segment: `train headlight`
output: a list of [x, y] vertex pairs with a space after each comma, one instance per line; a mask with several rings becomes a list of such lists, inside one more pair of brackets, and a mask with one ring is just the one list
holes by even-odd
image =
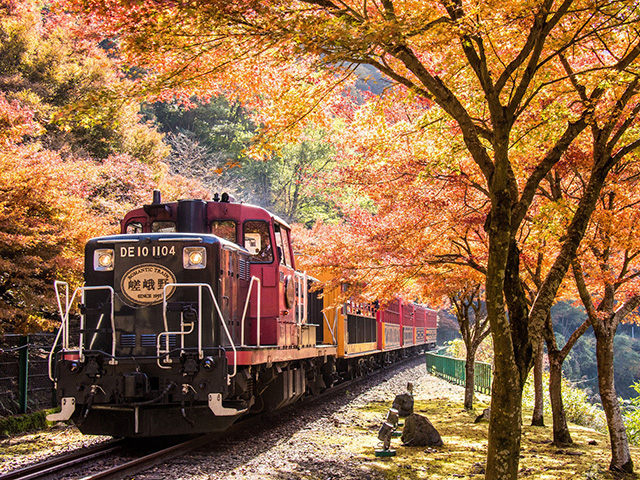
[[185, 247], [183, 251], [183, 265], [185, 269], [204, 269], [206, 266], [206, 249], [203, 247]]
[[94, 270], [99, 271], [112, 271], [114, 267], [114, 249], [98, 249], [94, 251]]

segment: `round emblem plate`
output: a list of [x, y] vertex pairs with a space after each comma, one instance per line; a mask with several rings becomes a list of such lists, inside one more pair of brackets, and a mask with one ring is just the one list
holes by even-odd
[[[176, 283], [176, 277], [170, 270], [163, 266], [156, 264], [142, 264], [129, 269], [122, 278], [121, 283], [121, 290], [126, 299], [138, 305], [153, 305], [162, 303], [163, 299], [163, 293], [165, 285]], [[176, 287], [169, 287], [166, 291], [167, 300], [174, 292]]]

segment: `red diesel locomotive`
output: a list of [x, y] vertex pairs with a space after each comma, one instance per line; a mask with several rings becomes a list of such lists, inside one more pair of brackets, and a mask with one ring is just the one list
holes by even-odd
[[[151, 204], [129, 212], [121, 222], [121, 234], [91, 239], [85, 249], [85, 285], [71, 294], [65, 282], [55, 282], [62, 322], [50, 360], [50, 376], [55, 382], [62, 411], [49, 416], [50, 421], [73, 419], [83, 433], [122, 437], [155, 436], [223, 431], [242, 415], [285, 407], [307, 394], [317, 394], [342, 379], [362, 374], [397, 358], [435, 345], [437, 322], [434, 310], [397, 299], [384, 308], [351, 302], [335, 307], [336, 292], [318, 292], [309, 288], [317, 281], [296, 270], [289, 225], [260, 207], [230, 201], [228, 195], [215, 196], [213, 201], [191, 200], [163, 203], [157, 190]], [[78, 302], [81, 315], [78, 322], [71, 322], [69, 312], [74, 302]]]

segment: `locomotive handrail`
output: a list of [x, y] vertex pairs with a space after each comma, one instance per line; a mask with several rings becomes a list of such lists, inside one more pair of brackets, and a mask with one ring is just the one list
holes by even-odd
[[295, 279], [298, 286], [298, 292], [301, 292], [296, 300], [296, 307], [295, 312], [296, 324], [299, 326], [307, 322], [308, 300], [308, 290], [307, 285], [308, 279], [306, 271], [302, 273], [295, 271]]
[[[81, 292], [83, 304], [85, 300], [85, 291], [90, 290], [109, 290], [111, 303], [110, 316], [112, 331], [112, 343], [111, 362], [114, 362], [116, 341], [114, 310], [113, 306], [114, 292], [113, 288], [109, 286], [85, 286], [77, 288], [69, 300], [69, 286], [67, 282], [59, 281], [54, 281], [54, 287], [61, 320], [61, 326], [57, 334], [51, 349], [48, 360], [48, 374], [51, 381], [55, 382], [53, 375], [52, 362], [55, 351], [61, 336], [62, 336], [62, 347], [63, 351], [69, 350], [69, 314], [70, 308], [76, 298], [78, 292]], [[81, 313], [80, 320], [80, 331], [78, 353], [80, 361], [83, 361], [83, 336], [85, 315]], [[64, 297], [64, 310], [62, 303], [59, 286], [63, 286], [65, 290]], [[99, 322], [100, 324], [104, 316], [102, 313]]]
[[[67, 282], [55, 280], [54, 283], [54, 290], [55, 288], [57, 302], [61, 319], [61, 325], [56, 335], [48, 357], [48, 373], [49, 379], [53, 382], [55, 382], [53, 374], [52, 361], [58, 343], [62, 334], [67, 330], [66, 325], [68, 318], [69, 305], [68, 301], [69, 291], [69, 286]], [[64, 297], [65, 307], [63, 311], [59, 286], [63, 285], [65, 289], [65, 295]]]
[[294, 275], [297, 286], [296, 290], [300, 293], [296, 298], [295, 315], [296, 322], [298, 329], [298, 341], [301, 346], [302, 342], [302, 325], [307, 322], [307, 301], [308, 297], [307, 280], [307, 272], [301, 273], [295, 270]]
[[[204, 353], [202, 347], [202, 288], [206, 287], [213, 301], [225, 332], [231, 344], [234, 362], [232, 375], [227, 374], [227, 382], [229, 385], [231, 379], [237, 374], [237, 350], [229, 331], [211, 286], [205, 283], [169, 283], [164, 286], [163, 291], [163, 318], [166, 330], [168, 330], [167, 311], [167, 296], [166, 294], [167, 288], [194, 287], [198, 287], [198, 352], [199, 358], [204, 358]], [[160, 357], [159, 345], [158, 342], [158, 357]], [[160, 332], [159, 337], [165, 332]], [[158, 358], [158, 365], [160, 362], [160, 358]]]
[[245, 324], [246, 316], [251, 294], [251, 290], [254, 283], [257, 284], [257, 332], [256, 342], [258, 347], [260, 347], [261, 319], [261, 282], [258, 277], [252, 276], [251, 280], [249, 285], [241, 322], [241, 346], [244, 347], [246, 346], [245, 339]]
[[[115, 364], [116, 351], [116, 335], [114, 309], [114, 289], [110, 286], [85, 286], [83, 287], [79, 287], [76, 291], [80, 290], [82, 293], [82, 302], [85, 303], [85, 293], [87, 290], [92, 291], [102, 290], [104, 289], [109, 290], [110, 294], [111, 307], [110, 310], [110, 316], [112, 335], [111, 364]], [[82, 362], [84, 360], [83, 353], [84, 327], [85, 315], [81, 313], [80, 322], [79, 353], [79, 357]], [[105, 314], [102, 314], [98, 323], [100, 325]], [[74, 296], [75, 298], [75, 291]]]

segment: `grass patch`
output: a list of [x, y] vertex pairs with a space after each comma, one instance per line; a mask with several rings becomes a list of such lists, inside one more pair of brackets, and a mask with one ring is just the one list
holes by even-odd
[[[391, 448], [396, 450], [396, 457], [380, 458], [374, 456], [374, 450], [378, 444], [377, 431], [392, 404], [378, 402], [366, 406], [358, 410], [359, 426], [368, 425], [367, 437], [358, 442], [354, 438], [346, 448], [352, 448], [368, 470], [376, 470], [389, 480], [403, 479], [412, 480], [433, 479], [470, 479], [479, 480], [484, 478], [487, 447], [488, 422], [474, 423], [475, 418], [487, 405], [477, 402], [475, 412], [466, 412], [462, 405], [445, 398], [427, 401], [416, 400], [413, 412], [426, 416], [440, 433], [445, 444], [441, 447], [403, 447], [399, 438], [393, 438]], [[575, 444], [561, 447], [552, 444], [552, 422], [550, 418], [545, 418], [546, 427], [530, 427], [531, 412], [525, 412], [523, 424], [519, 478], [542, 480], [561, 479], [617, 480], [621, 479], [607, 470], [611, 459], [609, 441], [606, 435], [589, 428], [570, 425], [570, 431]], [[639, 465], [640, 448], [630, 447], [635, 465]], [[633, 474], [625, 478], [638, 478]]]
[[56, 409], [50, 409], [33, 413], [13, 416], [1, 419], [0, 420], [0, 435], [5, 436], [19, 434], [25, 432], [44, 429], [48, 427], [46, 417], [49, 413], [53, 413]]

